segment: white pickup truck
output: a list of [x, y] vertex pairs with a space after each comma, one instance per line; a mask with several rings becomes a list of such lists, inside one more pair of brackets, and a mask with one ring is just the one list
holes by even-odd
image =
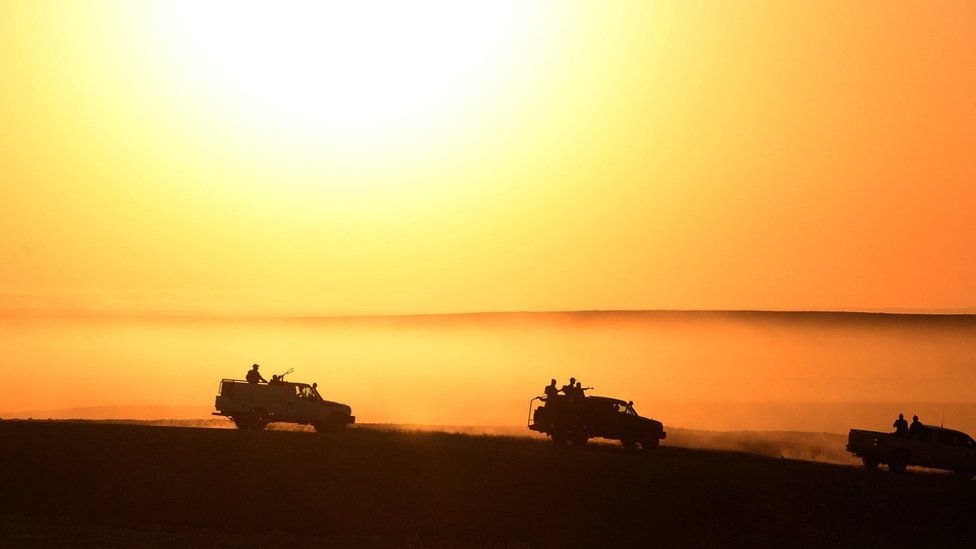
[[891, 472], [903, 472], [909, 465], [938, 469], [950, 470], [962, 475], [971, 476], [976, 475], [976, 442], [968, 435], [962, 432], [933, 426], [921, 426], [908, 433], [900, 434], [851, 429], [846, 449], [860, 459], [866, 468], [873, 469], [880, 464], [886, 464]]
[[351, 415], [351, 408], [347, 405], [322, 399], [316, 387], [303, 383], [282, 382], [262, 383], [249, 383], [243, 380], [223, 379], [220, 384], [219, 393], [215, 400], [216, 415], [229, 417], [238, 428], [260, 430], [270, 423], [281, 422], [311, 424], [317, 432], [335, 432], [344, 430], [348, 424], [354, 423], [355, 417]]

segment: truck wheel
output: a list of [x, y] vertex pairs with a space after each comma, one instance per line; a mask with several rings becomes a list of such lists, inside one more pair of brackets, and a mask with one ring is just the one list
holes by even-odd
[[570, 440], [571, 445], [581, 447], [586, 445], [588, 441], [588, 437], [585, 432], [578, 432], [572, 434]]
[[317, 433], [337, 433], [345, 430], [347, 423], [346, 418], [338, 415], [339, 414], [331, 414], [325, 422], [315, 423], [312, 425]]
[[660, 443], [660, 439], [656, 437], [652, 436], [647, 436], [641, 443], [641, 445], [644, 450], [650, 450], [658, 448]]
[[243, 414], [236, 416], [232, 416], [231, 419], [235, 424], [238, 429], [247, 430], [262, 430], [268, 423], [261, 417], [255, 414]]
[[888, 465], [889, 472], [900, 473], [904, 473], [907, 467], [908, 456], [901, 452], [893, 452]]
[[553, 443], [560, 446], [564, 445], [568, 441], [565, 435], [561, 433], [551, 433], [550, 436]]
[[631, 449], [635, 448], [637, 442], [631, 439], [623, 439], [620, 441], [623, 448]]
[[879, 463], [875, 457], [871, 456], [862, 456], [862, 462], [866, 470], [874, 470], [878, 467]]

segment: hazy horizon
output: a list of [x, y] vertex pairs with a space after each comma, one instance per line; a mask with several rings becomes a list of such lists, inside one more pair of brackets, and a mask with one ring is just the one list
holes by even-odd
[[[976, 400], [969, 402], [854, 402], [850, 401], [828, 402], [790, 401], [753, 403], [737, 401], [721, 402], [676, 402], [658, 401], [640, 411], [655, 418], [666, 419], [676, 410], [685, 423], [665, 423], [665, 429], [689, 430], [706, 433], [824, 433], [844, 435], [852, 428], [876, 430], [884, 432], [892, 430], [891, 423], [898, 413], [920, 416], [925, 424], [943, 426], [968, 432], [976, 432]], [[0, 420], [71, 421], [128, 421], [204, 427], [235, 428], [231, 421], [211, 415], [213, 407], [204, 406], [137, 405], [92, 406], [60, 409], [0, 411]], [[515, 436], [538, 436], [524, 426], [524, 417], [510, 423], [438, 423], [358, 422], [359, 426], [374, 427], [388, 426], [398, 428]], [[311, 427], [281, 424], [276, 429], [312, 431]], [[780, 415], [785, 409], [791, 412], [786, 420]], [[713, 413], [719, 419], [701, 420]], [[696, 414], [686, 413], [694, 407]]]
[[822, 430], [839, 433], [852, 423], [885, 427], [893, 414], [918, 412], [929, 423], [942, 414], [942, 404], [961, 428], [976, 428], [976, 408], [969, 407], [976, 384], [976, 316], [836, 313], [744, 312], [555, 312], [366, 317], [276, 318], [210, 317], [0, 317], [0, 342], [14, 367], [0, 391], [3, 413], [97, 406], [165, 405], [205, 409], [212, 405], [219, 378], [241, 378], [251, 363], [258, 362], [267, 374], [295, 367], [292, 381], [317, 381], [326, 397], [351, 404], [361, 422], [514, 426], [524, 421], [529, 401], [554, 376], [562, 383], [571, 375], [596, 388], [594, 393], [634, 400], [639, 411], [678, 427], [723, 430]]
[[357, 314], [274, 311], [255, 312], [251, 311], [225, 311], [182, 309], [109, 309], [90, 307], [64, 308], [48, 307], [4, 307], [0, 295], [0, 316], [40, 316], [89, 317], [108, 316], [200, 318], [285, 319], [337, 319], [456, 316], [539, 314], [628, 314], [659, 313], [802, 314], [824, 314], [929, 316], [976, 316], [976, 307], [959, 307], [935, 309], [885, 308], [810, 309], [658, 309], [654, 308], [634, 309], [579, 309], [493, 310], [427, 311], [394, 313], [361, 313]]

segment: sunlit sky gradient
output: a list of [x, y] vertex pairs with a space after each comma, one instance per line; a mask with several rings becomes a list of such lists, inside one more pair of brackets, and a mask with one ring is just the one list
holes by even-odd
[[2, 0], [0, 12], [0, 308], [333, 314], [583, 309], [945, 309], [976, 305], [976, 2], [952, 2], [617, 2], [353, 3], [59, 2]]

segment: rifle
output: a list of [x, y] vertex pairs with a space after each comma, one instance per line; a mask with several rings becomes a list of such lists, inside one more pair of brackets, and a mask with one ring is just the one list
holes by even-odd
[[289, 369], [283, 373], [278, 376], [279, 381], [284, 381], [284, 377], [294, 371], [294, 367]]

